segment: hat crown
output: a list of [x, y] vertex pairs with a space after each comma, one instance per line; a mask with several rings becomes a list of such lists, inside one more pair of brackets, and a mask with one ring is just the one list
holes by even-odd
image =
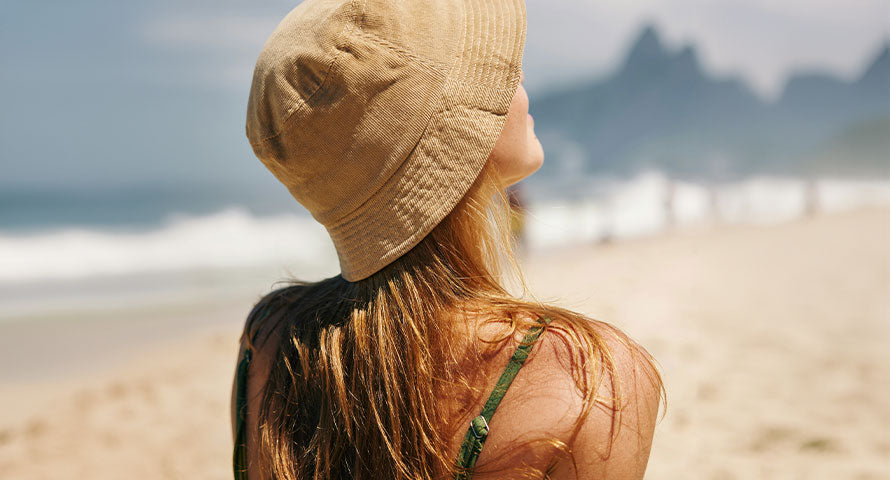
[[[443, 198], [437, 190], [452, 187], [438, 182], [457, 182], [461, 194], [466, 191], [465, 176], [476, 174], [481, 166], [477, 158], [467, 166], [447, 165], [468, 150], [490, 150], [492, 132], [484, 128], [450, 135], [457, 126], [445, 126], [433, 121], [434, 116], [469, 115], [461, 109], [482, 110], [499, 132], [517, 84], [525, 29], [524, 2], [518, 0], [305, 0], [285, 17], [266, 42], [257, 61], [248, 103], [246, 133], [255, 154], [309, 212], [331, 232], [346, 278], [349, 261], [344, 241], [334, 230], [380, 208], [384, 200], [410, 201], [413, 196]], [[416, 244], [418, 231], [408, 225], [419, 206], [403, 206], [389, 214], [402, 215], [395, 224], [376, 232], [377, 251], [405, 250], [404, 237]], [[407, 165], [413, 157], [425, 157], [423, 178], [405, 180]], [[430, 231], [427, 218], [419, 229]], [[461, 129], [472, 128], [465, 117]]]
[[[417, 142], [443, 90], [448, 68], [443, 62], [457, 47], [458, 35], [447, 30], [456, 26], [453, 18], [434, 15], [422, 8], [426, 2], [383, 0], [372, 1], [362, 9], [355, 1], [307, 0], [291, 12], [275, 30], [259, 56], [248, 106], [247, 136], [261, 160], [304, 206], [322, 223], [341, 218], [362, 203], [392, 175]], [[455, 2], [432, 0], [430, 6]], [[437, 62], [421, 56], [440, 57]]]

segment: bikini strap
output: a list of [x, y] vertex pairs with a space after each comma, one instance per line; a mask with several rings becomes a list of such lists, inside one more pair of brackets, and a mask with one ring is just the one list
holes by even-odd
[[485, 404], [480, 415], [472, 419], [461, 447], [458, 459], [458, 466], [463, 469], [455, 475], [455, 480], [468, 480], [472, 474], [466, 471], [474, 466], [481, 452], [490, 430], [488, 423], [491, 419], [510, 385], [527, 358], [534, 344], [546, 326], [553, 320], [549, 317], [545, 317], [538, 320], [542, 325], [531, 328], [515, 351]]
[[[249, 347], [245, 347], [242, 357], [238, 364], [236, 371], [236, 398], [235, 402], [236, 414], [236, 430], [233, 457], [234, 480], [247, 480], [246, 435], [246, 418], [248, 371], [252, 356], [252, 351]], [[257, 321], [261, 321], [270, 313], [270, 302], [259, 302], [247, 317], [251, 318], [257, 314]]]

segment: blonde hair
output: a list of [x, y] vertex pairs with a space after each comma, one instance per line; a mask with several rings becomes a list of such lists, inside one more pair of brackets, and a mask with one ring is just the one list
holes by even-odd
[[[351, 283], [338, 276], [315, 282], [291, 281], [291, 286], [268, 295], [259, 305], [280, 313], [266, 323], [251, 315], [244, 333], [250, 349], [271, 338], [277, 339], [276, 352], [258, 411], [258, 452], [252, 453], [265, 477], [291, 480], [343, 478], [362, 479], [420, 479], [451, 478], [459, 469], [450, 442], [467, 424], [456, 422], [470, 411], [446, 412], [439, 398], [459, 392], [463, 398], [479, 400], [491, 390], [474, 375], [456, 367], [466, 353], [453, 351], [458, 333], [442, 316], [459, 311], [482, 314], [484, 323], [502, 323], [507, 333], [503, 337], [477, 342], [473, 361], [485, 362], [504, 340], [535, 325], [533, 317], [549, 316], [553, 321], [544, 330], [559, 330], [573, 345], [573, 378], [584, 399], [584, 409], [575, 426], [576, 434], [595, 403], [600, 403], [612, 413], [612, 439], [618, 434], [621, 410], [616, 402], [603, 401], [595, 396], [601, 382], [608, 381], [615, 397], [620, 396], [620, 385], [613, 357], [601, 333], [603, 328], [612, 329], [623, 341], [632, 342], [619, 331], [566, 309], [511, 295], [504, 284], [510, 269], [526, 295], [528, 289], [515, 255], [509, 224], [510, 205], [502, 182], [489, 161], [460, 203], [413, 249], [366, 279]], [[570, 445], [554, 438], [535, 440], [552, 446], [555, 452], [572, 456]], [[547, 472], [529, 465], [528, 474], [539, 478]]]

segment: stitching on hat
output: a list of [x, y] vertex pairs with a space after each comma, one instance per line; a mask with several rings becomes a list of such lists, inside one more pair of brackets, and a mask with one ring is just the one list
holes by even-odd
[[[294, 116], [308, 106], [307, 100], [311, 100], [320, 91], [324, 88], [331, 78], [331, 74], [337, 62], [345, 54], [344, 50], [338, 48], [338, 52], [333, 57], [327, 67], [325, 73], [325, 77], [319, 85], [306, 100], [300, 99], [296, 107], [286, 114], [284, 119], [276, 132], [258, 140], [249, 142], [251, 146], [259, 147], [271, 140], [280, 136]], [[351, 24], [347, 23], [339, 33], [338, 36], [343, 38], [346, 31], [350, 28]], [[351, 2], [355, 8], [355, 0]], [[364, 14], [360, 17], [364, 22]]]
[[[430, 146], [429, 144], [435, 140], [441, 141], [440, 134], [441, 134], [444, 120], [443, 115], [448, 111], [448, 107], [443, 102], [448, 93], [446, 91], [437, 101], [436, 107], [430, 116], [418, 140], [405, 158], [406, 160], [414, 154], [416, 149], [427, 155], [434, 153], [429, 150]], [[338, 229], [342, 228], [345, 224], [353, 222], [357, 216], [356, 212], [389, 184], [389, 182], [401, 166], [394, 170], [388, 179], [381, 184], [379, 188], [369, 195], [367, 199], [339, 219], [329, 223], [328, 228]], [[411, 200], [417, 192], [409, 192], [406, 201]], [[396, 208], [404, 208], [404, 205], [397, 205]]]
[[[419, 149], [425, 153], [430, 153], [424, 150], [432, 137], [438, 138], [438, 129], [432, 129], [430, 128], [437, 116], [444, 112], [442, 110], [436, 109], [431, 115], [414, 145], [408, 153], [400, 166], [392, 171], [389, 177], [381, 183], [379, 187], [375, 190], [361, 203], [340, 218], [329, 223], [330, 228], [338, 228], [345, 224], [354, 220], [357, 215], [356, 212], [360, 211], [362, 207], [373, 199], [381, 190], [385, 189], [397, 172], [404, 166], [406, 161]], [[401, 208], [398, 204], [396, 208]], [[411, 168], [406, 165], [405, 168]], [[407, 199], [410, 199], [411, 193]]]
[[[446, 208], [444, 204], [439, 205], [429, 212], [427, 208], [433, 200], [433, 197], [425, 197], [423, 205], [418, 205], [416, 209], [425, 211], [429, 214], [422, 227], [398, 244], [390, 247], [382, 256], [376, 259], [366, 259], [362, 260], [350, 259], [350, 271], [352, 276], [366, 277], [368, 270], [379, 271], [378, 263], [388, 264], [406, 251], [405, 245], [415, 245], [433, 229], [438, 222], [428, 222], [429, 218], [441, 218], [443, 211], [450, 211], [466, 191], [453, 197], [452, 194], [460, 192], [454, 184], [448, 184], [449, 197], [456, 202], [449, 202], [450, 206]], [[402, 202], [395, 204], [395, 215], [403, 215], [409, 207], [422, 193], [418, 190], [411, 190], [402, 198]], [[361, 221], [344, 230], [344, 224], [330, 227], [329, 231], [339, 231], [344, 242], [360, 233]], [[431, 125], [435, 124], [435, 128], [430, 128], [431, 137], [439, 138], [439, 133], [444, 122], [443, 114], [449, 109], [445, 108], [437, 111], [431, 120]], [[464, 170], [455, 173], [462, 177], [468, 173], [470, 178], [476, 178], [485, 162], [484, 160], [470, 170]], [[425, 141], [422, 140], [416, 147], [427, 155], [431, 155], [429, 140]], [[420, 173], [416, 165], [409, 176], [414, 177]], [[395, 252], [401, 252], [398, 256]]]
[[356, 0], [351, 0], [351, 2], [358, 13], [360, 21], [358, 23], [358, 32], [360, 33], [364, 31], [364, 27], [366, 19], [365, 11], [366, 11], [365, 5], [366, 5], [364, 0], [361, 0], [361, 7], [358, 7]]
[[401, 55], [417, 62], [440, 73], [447, 74], [448, 70], [448, 66], [444, 64], [432, 61], [428, 59], [419, 56], [396, 44], [367, 31], [361, 30], [359, 32], [363, 37], [391, 50]]
[[[366, 16], [365, 14], [366, 8], [366, 0], [361, 0], [361, 21], [357, 33], [369, 40], [373, 41], [379, 45], [390, 49], [397, 53], [402, 55], [423, 65], [433, 69], [441, 73], [447, 73], [447, 65], [441, 64], [419, 56], [401, 46], [379, 36], [364, 29]], [[354, 5], [356, 0], [353, 0]]]
[[[433, 158], [434, 151], [431, 143], [435, 141], [441, 142], [441, 133], [446, 121], [444, 115], [449, 109], [443, 108], [437, 110], [431, 117], [424, 134], [414, 148], [420, 151], [422, 157]], [[421, 189], [412, 189], [406, 193], [401, 202], [394, 205], [397, 215], [402, 215], [413, 201], [422, 194]], [[360, 206], [329, 227], [341, 231], [346, 223], [351, 223], [357, 218], [356, 211], [360, 210]], [[408, 170], [405, 175], [413, 178], [420, 174], [419, 164], [406, 166]], [[449, 192], [455, 191], [455, 186], [450, 184], [446, 186]], [[406, 239], [395, 248], [398, 249], [411, 239]], [[362, 205], [366, 204], [375, 195], [371, 195]], [[431, 197], [426, 199], [426, 203], [433, 201]], [[351, 232], [348, 236], [354, 236], [358, 232]], [[385, 183], [378, 191], [386, 187]], [[458, 171], [456, 175], [462, 175]]]

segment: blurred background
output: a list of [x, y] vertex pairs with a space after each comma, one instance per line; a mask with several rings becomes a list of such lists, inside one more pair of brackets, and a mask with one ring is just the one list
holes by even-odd
[[[513, 192], [523, 214], [516, 228], [534, 294], [619, 325], [651, 350], [664, 368], [670, 406], [657, 432], [648, 478], [890, 478], [890, 264], [890, 1], [752, 0], [527, 0], [528, 34], [523, 64], [535, 130], [545, 149], [545, 165]], [[300, 2], [275, 1], [33, 2], [10, 0], [0, 3], [0, 413], [0, 469], [15, 478], [57, 478], [62, 472], [100, 478], [229, 478], [228, 390], [241, 323], [252, 302], [282, 278], [319, 279], [340, 272], [327, 234], [254, 157], [243, 133], [247, 95], [258, 51], [282, 17]]]

